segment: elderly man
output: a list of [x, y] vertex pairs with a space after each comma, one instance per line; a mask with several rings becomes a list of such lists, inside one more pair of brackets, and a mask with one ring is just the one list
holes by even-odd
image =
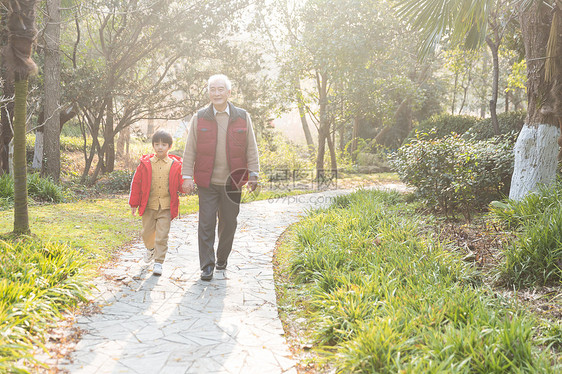
[[[198, 111], [192, 118], [189, 128], [188, 136], [183, 156], [183, 191], [188, 193], [194, 190], [194, 184], [198, 186], [199, 206], [198, 244], [202, 280], [211, 281], [214, 269], [225, 270], [231, 250], [237, 223], [242, 186], [248, 182], [248, 187], [252, 192], [257, 187], [259, 171], [259, 154], [250, 116], [245, 110], [235, 107], [229, 100], [231, 93], [231, 81], [224, 75], [212, 75], [208, 81], [208, 90], [210, 105]], [[215, 257], [214, 245], [218, 215], [218, 245]]]

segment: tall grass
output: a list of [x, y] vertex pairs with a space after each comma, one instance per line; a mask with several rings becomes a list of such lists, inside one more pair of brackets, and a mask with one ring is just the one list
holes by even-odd
[[[27, 174], [28, 195], [35, 200], [45, 202], [58, 203], [66, 201], [71, 197], [71, 193], [63, 187], [53, 182], [51, 178], [43, 178], [37, 173]], [[13, 202], [14, 192], [14, 182], [12, 177], [8, 174], [3, 174], [0, 178], [0, 207], [9, 207], [9, 203]]]
[[52, 327], [63, 311], [75, 305], [79, 300], [85, 300], [88, 289], [84, 281], [83, 269], [87, 266], [86, 260], [74, 249], [67, 245], [58, 243], [42, 243], [35, 241], [20, 241], [14, 242], [0, 241], [0, 322], [0, 373], [9, 372], [17, 372], [22, 359], [33, 361], [31, 354], [34, 346], [42, 346], [44, 332]]
[[493, 203], [491, 208], [494, 215], [508, 227], [518, 231], [517, 239], [504, 250], [504, 261], [499, 270], [500, 279], [509, 286], [522, 287], [536, 285], [542, 285], [562, 281], [562, 180], [550, 187], [544, 187], [535, 193], [530, 194], [520, 201], [511, 201]]
[[557, 372], [551, 352], [532, 340], [538, 337], [533, 317], [520, 310], [510, 301], [500, 299], [484, 286], [477, 270], [462, 261], [449, 245], [421, 232], [420, 219], [397, 193], [361, 191], [339, 199], [331, 208], [315, 212], [295, 228], [293, 241], [284, 249], [291, 252], [286, 257], [295, 282], [307, 288], [306, 301], [311, 336], [324, 353], [324, 359], [343, 373], [452, 373]]

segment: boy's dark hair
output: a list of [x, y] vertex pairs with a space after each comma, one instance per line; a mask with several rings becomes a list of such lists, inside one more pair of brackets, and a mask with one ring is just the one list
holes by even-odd
[[155, 143], [160, 141], [169, 145], [170, 146], [172, 146], [173, 142], [173, 138], [172, 137], [167, 131], [160, 129], [155, 132], [152, 137], [152, 146]]

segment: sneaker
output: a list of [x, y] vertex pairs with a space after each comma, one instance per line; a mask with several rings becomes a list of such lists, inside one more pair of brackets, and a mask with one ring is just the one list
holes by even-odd
[[144, 260], [146, 263], [150, 263], [154, 258], [154, 249], [146, 249], [145, 253], [144, 254]]
[[153, 271], [153, 275], [159, 276], [162, 275], [162, 264], [160, 263], [154, 263]]
[[218, 270], [225, 270], [227, 266], [226, 261], [225, 263], [217, 262], [215, 269]]

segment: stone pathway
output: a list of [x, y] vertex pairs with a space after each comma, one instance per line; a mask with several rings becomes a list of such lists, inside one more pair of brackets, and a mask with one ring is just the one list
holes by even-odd
[[151, 276], [151, 268], [142, 261], [143, 246], [140, 242], [121, 254], [113, 267], [104, 271], [105, 277], [97, 278], [94, 302], [102, 308], [102, 313], [77, 318], [76, 326], [85, 331], [69, 360], [58, 363], [58, 368], [73, 373], [158, 373], [162, 374], [195, 373], [296, 373], [295, 364], [285, 340], [282, 325], [278, 317], [273, 277], [272, 256], [276, 241], [287, 227], [301, 218], [308, 209], [323, 206], [343, 191], [330, 191], [322, 193], [296, 196], [270, 201], [260, 201], [242, 205], [234, 245], [226, 271], [216, 271], [212, 282], [201, 282], [197, 246], [197, 213], [173, 221], [169, 241], [169, 248], [162, 277]]

